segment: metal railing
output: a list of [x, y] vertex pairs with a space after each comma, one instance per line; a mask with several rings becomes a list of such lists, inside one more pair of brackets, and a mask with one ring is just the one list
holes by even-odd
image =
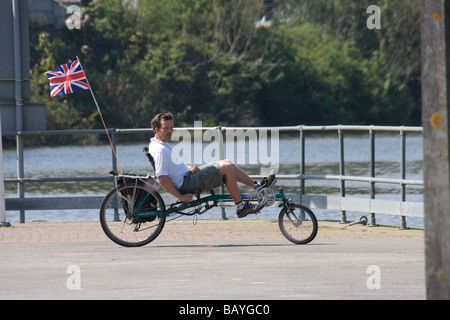
[[[362, 126], [337, 125], [333, 126], [302, 126], [272, 127], [204, 127], [182, 128], [189, 131], [202, 130], [216, 130], [220, 133], [219, 150], [223, 149], [223, 136], [229, 130], [276, 130], [280, 132], [295, 132], [299, 133], [300, 148], [299, 173], [292, 175], [277, 175], [278, 180], [299, 180], [299, 191], [295, 198], [302, 203], [312, 208], [336, 210], [341, 211], [340, 222], [346, 223], [346, 211], [370, 213], [370, 225], [376, 225], [375, 214], [386, 214], [397, 215], [401, 217], [401, 227], [406, 228], [406, 216], [423, 217], [423, 202], [406, 202], [406, 185], [423, 186], [423, 180], [406, 180], [406, 133], [422, 133], [422, 127]], [[105, 130], [51, 130], [47, 131], [35, 131], [3, 132], [3, 136], [16, 136], [18, 141], [17, 146], [18, 163], [17, 178], [13, 179], [5, 179], [5, 183], [16, 183], [18, 187], [18, 198], [5, 198], [6, 211], [19, 211], [19, 222], [25, 222], [25, 210], [99, 209], [103, 197], [96, 196], [56, 197], [30, 198], [25, 197], [24, 188], [24, 183], [31, 183], [87, 181], [99, 181], [112, 180], [111, 176], [81, 177], [25, 178], [24, 173], [23, 142], [18, 140], [28, 136], [61, 135], [99, 134], [105, 134]], [[305, 151], [305, 140], [308, 132], [326, 132], [337, 132], [339, 143], [339, 175], [312, 175], [306, 173]], [[375, 177], [375, 132], [392, 132], [400, 134], [401, 150], [401, 157], [399, 161], [402, 175], [398, 178], [383, 178]], [[370, 176], [345, 176], [344, 132], [351, 131], [367, 132], [370, 137]], [[305, 194], [305, 185], [308, 180], [340, 181], [340, 195], [325, 195]], [[401, 186], [401, 192], [399, 201], [375, 199], [375, 184], [392, 184]], [[346, 181], [364, 182], [370, 184], [370, 199], [346, 196]], [[142, 129], [108, 129], [113, 146], [117, 150], [116, 136], [121, 134], [140, 133], [151, 133], [152, 129], [144, 128]], [[113, 151], [112, 156], [111, 170], [117, 171], [117, 163]], [[226, 218], [224, 209], [222, 211], [222, 218]], [[262, 176], [252, 175], [254, 179]], [[222, 150], [219, 157], [223, 159]]]
[[[410, 216], [423, 217], [423, 202], [406, 202], [406, 186], [409, 185], [423, 186], [423, 180], [406, 180], [406, 133], [423, 133], [423, 127], [408, 127], [402, 126], [398, 127], [388, 126], [355, 126], [337, 125], [335, 126], [300, 126], [301, 151], [301, 173], [299, 178], [301, 182], [302, 203], [313, 208], [319, 208], [341, 210], [341, 223], [347, 223], [346, 216], [346, 211], [353, 211], [370, 213], [370, 225], [376, 225], [375, 217], [375, 213], [399, 215], [401, 218], [400, 228], [406, 228], [406, 216]], [[339, 139], [339, 175], [309, 175], [305, 173], [305, 133], [314, 131], [337, 131]], [[375, 178], [375, 132], [394, 132], [399, 133], [400, 137], [401, 150], [399, 162], [400, 164], [401, 177], [397, 179]], [[345, 176], [344, 131], [368, 131], [370, 139], [370, 177]], [[305, 185], [305, 180], [335, 180], [340, 181], [340, 197], [330, 196], [304, 195]], [[398, 201], [386, 200], [379, 200], [375, 199], [375, 183], [401, 185], [401, 199]], [[370, 184], [370, 199], [352, 198], [346, 197], [345, 181], [366, 182]]]

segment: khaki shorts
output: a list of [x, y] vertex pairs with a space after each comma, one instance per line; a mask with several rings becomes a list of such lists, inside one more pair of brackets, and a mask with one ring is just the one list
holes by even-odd
[[182, 194], [199, 192], [205, 192], [224, 185], [220, 168], [220, 161], [206, 164], [199, 167], [200, 171], [194, 174], [188, 172], [184, 177], [184, 181], [182, 185], [179, 190]]

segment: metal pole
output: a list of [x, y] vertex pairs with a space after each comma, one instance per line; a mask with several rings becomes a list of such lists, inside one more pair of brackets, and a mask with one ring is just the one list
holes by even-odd
[[[116, 135], [116, 129], [112, 128], [114, 129], [109, 130], [111, 131], [110, 137], [111, 135], [112, 152], [111, 150], [112, 156], [112, 171], [116, 173], [117, 173], [117, 162], [115, 150], [117, 150]], [[120, 217], [118, 208], [120, 207], [119, 204], [119, 197], [117, 197], [117, 204], [115, 208], [114, 209], [114, 221], [120, 221]], [[116, 185], [116, 179], [114, 178], [112, 183], [114, 188]]]
[[[400, 131], [401, 141], [401, 178], [402, 180], [406, 179], [406, 133], [402, 130]], [[406, 201], [406, 188], [405, 184], [401, 184], [401, 200], [402, 202]], [[400, 229], [405, 229], [407, 228], [406, 223], [406, 218], [405, 216], [401, 216], [401, 224]]]
[[[217, 129], [219, 132], [219, 158], [220, 160], [224, 160], [223, 147], [224, 146], [223, 141], [223, 131], [227, 130], [226, 129], [221, 127], [217, 127]], [[228, 220], [227, 216], [226, 218], [226, 214], [225, 207], [222, 205], [220, 206], [221, 210], [221, 215], [220, 220]], [[223, 184], [220, 188], [220, 192], [223, 194], [225, 189], [224, 188]]]
[[423, 5], [422, 38], [422, 113], [423, 137], [424, 199], [425, 245], [425, 271], [426, 293], [427, 299], [450, 299], [450, 192], [449, 149], [449, 112], [450, 94], [448, 85], [450, 66], [450, 2], [441, 0], [424, 0]]
[[[374, 133], [372, 129], [369, 130], [370, 142], [370, 167], [371, 177], [375, 179], [375, 131]], [[376, 190], [375, 189], [375, 182], [372, 181], [370, 185], [370, 193], [371, 199], [375, 199]], [[376, 226], [376, 222], [375, 213], [371, 212], [370, 215], [370, 220], [369, 225], [372, 226]]]
[[[4, 180], [3, 159], [3, 149], [2, 140], [0, 137], [0, 227], [6, 227], [10, 226], [10, 223], [6, 221], [6, 217], [5, 198]], [[0, 115], [0, 133], [2, 132], [1, 125], [1, 112]]]
[[[14, 61], [15, 83], [16, 116], [16, 131], [23, 131], [23, 104], [22, 81], [22, 55], [21, 51], [20, 8], [19, 0], [12, 0], [13, 27], [14, 33]], [[24, 178], [23, 142], [23, 137], [18, 133], [16, 137], [17, 163], [17, 175], [18, 179]], [[18, 198], [24, 198], [24, 184], [19, 182], [18, 185]], [[19, 223], [25, 223], [25, 213], [22, 209], [19, 213]]]
[[300, 204], [302, 204], [302, 199], [305, 194], [305, 181], [303, 177], [304, 177], [305, 173], [305, 133], [302, 126], [300, 129], [300, 174], [302, 178], [301, 177], [300, 186]]
[[114, 151], [115, 149], [117, 153], [116, 133], [116, 129], [112, 128], [111, 130], [110, 128], [111, 135], [112, 151], [112, 170], [113, 172], [117, 172], [117, 163], [116, 154]]
[[[339, 143], [339, 173], [341, 177], [345, 175], [345, 171], [344, 152], [344, 140], [343, 133], [340, 127], [339, 127], [338, 131]], [[345, 182], [342, 178], [340, 182], [341, 197], [345, 197]], [[346, 211], [342, 210], [341, 213], [340, 223], [347, 223], [346, 215]]]

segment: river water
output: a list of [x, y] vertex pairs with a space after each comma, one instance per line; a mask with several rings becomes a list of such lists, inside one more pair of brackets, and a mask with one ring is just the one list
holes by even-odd
[[[112, 166], [112, 152], [109, 144], [90, 146], [25, 147], [25, 178], [56, 177], [107, 176]], [[248, 173], [257, 175], [268, 172], [268, 165], [276, 166], [280, 175], [299, 174], [300, 143], [298, 135], [279, 133], [279, 139], [263, 139], [260, 135], [256, 141], [247, 142], [246, 146], [238, 146], [234, 153], [224, 151], [224, 157], [230, 158]], [[306, 174], [321, 174], [339, 175], [339, 141], [336, 133], [307, 133], [305, 145]], [[112, 187], [112, 182], [73, 182], [25, 183], [25, 197], [93, 195], [102, 196]], [[377, 133], [375, 140], [376, 177], [400, 179], [401, 140], [399, 134]], [[368, 134], [346, 133], [344, 142], [345, 162], [345, 175], [370, 177], [370, 139]], [[147, 159], [142, 151], [148, 140], [140, 136], [139, 143], [118, 143], [117, 150], [118, 159], [123, 172], [141, 174], [153, 173]], [[98, 210], [52, 210], [48, 211], [26, 211], [26, 221], [61, 221], [98, 220]], [[422, 180], [422, 136], [418, 134], [408, 134], [406, 141], [406, 180]], [[201, 152], [183, 148], [181, 143], [176, 142], [172, 143], [173, 148], [189, 163], [201, 161], [219, 155], [212, 142], [203, 141]], [[340, 195], [340, 183], [336, 181], [326, 181], [308, 180], [306, 184], [306, 193], [313, 194]], [[15, 149], [5, 149], [3, 155], [5, 179], [14, 179], [16, 175], [17, 160]], [[376, 184], [376, 199], [401, 200], [400, 186]], [[368, 183], [346, 182], [346, 196], [370, 197], [370, 187]], [[285, 193], [299, 193], [299, 180], [278, 180], [277, 186], [282, 187]], [[406, 201], [423, 201], [423, 188], [416, 186], [407, 186]], [[328, 210], [314, 209], [319, 220], [340, 220], [340, 212]], [[388, 215], [378, 214], [376, 218], [379, 224], [400, 225], [400, 217]], [[265, 209], [254, 218], [276, 219], [280, 208], [272, 207]], [[16, 185], [8, 182], [5, 186], [5, 198], [17, 197]], [[407, 217], [407, 225], [411, 227], [423, 227], [423, 218]], [[220, 209], [213, 209], [198, 218], [215, 219], [220, 218]], [[347, 212], [347, 219], [351, 221], [357, 220], [362, 215], [370, 216], [366, 213]], [[18, 213], [14, 211], [7, 211], [7, 221], [18, 222]], [[235, 215], [232, 208], [226, 208], [227, 217], [234, 219]], [[244, 147], [246, 151], [246, 159], [238, 158]], [[258, 149], [251, 149], [251, 143], [257, 143]], [[262, 146], [267, 146], [267, 151]]]

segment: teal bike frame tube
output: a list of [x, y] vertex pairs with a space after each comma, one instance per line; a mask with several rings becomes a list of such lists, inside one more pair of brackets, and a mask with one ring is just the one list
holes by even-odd
[[[135, 216], [140, 217], [144, 217], [164, 215], [168, 215], [177, 211], [181, 211], [190, 208], [195, 207], [207, 202], [232, 201], [231, 194], [218, 194], [212, 193], [211, 195], [192, 201], [186, 204], [182, 203], [178, 205], [168, 209], [167, 211], [163, 212], [159, 210], [155, 210], [137, 213], [136, 212]], [[280, 192], [276, 194], [276, 199], [279, 201], [285, 201], [286, 199], [284, 194], [281, 189]], [[245, 193], [240, 195], [244, 199], [253, 199], [255, 195], [245, 194]]]

